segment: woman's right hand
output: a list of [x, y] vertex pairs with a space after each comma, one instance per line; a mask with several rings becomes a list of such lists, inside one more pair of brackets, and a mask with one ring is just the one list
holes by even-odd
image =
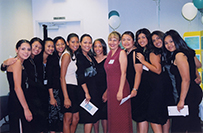
[[28, 109], [24, 109], [24, 114], [27, 121], [30, 122], [33, 118], [31, 111]]
[[89, 94], [90, 93], [85, 93], [86, 101], [88, 104], [91, 98]]
[[69, 98], [68, 99], [64, 99], [64, 107], [68, 109], [71, 105], [71, 102]]
[[4, 67], [5, 66], [9, 66], [13, 64], [17, 61], [17, 58], [10, 58], [6, 60], [3, 62]]

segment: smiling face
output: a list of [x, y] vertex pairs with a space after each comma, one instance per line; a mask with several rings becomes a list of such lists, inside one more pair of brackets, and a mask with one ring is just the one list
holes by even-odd
[[103, 54], [103, 47], [100, 41], [95, 41], [94, 46], [93, 48], [96, 55], [96, 56], [99, 55]]
[[31, 54], [31, 48], [30, 44], [25, 42], [26, 43], [23, 43], [20, 45], [21, 46], [17, 48], [19, 49], [16, 49], [17, 55], [19, 59], [24, 60], [28, 58]]
[[121, 41], [124, 48], [128, 51], [134, 46], [134, 42], [132, 37], [130, 35], [126, 34], [125, 33], [122, 37]]
[[81, 48], [83, 53], [86, 54], [91, 50], [92, 46], [92, 40], [89, 36], [85, 36], [82, 40], [80, 44]]
[[118, 47], [120, 43], [120, 40], [119, 42], [118, 38], [112, 36], [112, 37], [109, 38], [108, 41], [109, 48], [112, 50], [116, 50]]
[[56, 43], [55, 46], [56, 50], [60, 56], [62, 54], [65, 48], [65, 41], [64, 43], [63, 39], [59, 39]]
[[68, 41], [70, 42], [67, 42], [68, 45], [73, 52], [75, 52], [79, 47], [79, 41], [78, 37], [73, 37]]
[[39, 54], [42, 50], [42, 46], [40, 42], [36, 41], [32, 43], [32, 55], [34, 55], [34, 56]]
[[167, 36], [166, 36], [164, 40], [164, 44], [167, 50], [171, 52], [175, 51], [176, 49], [175, 43], [174, 42], [171, 36], [169, 35]]
[[153, 45], [157, 48], [162, 48], [163, 44], [163, 43], [162, 39], [157, 35], [155, 33], [152, 37], [152, 41]]
[[138, 40], [138, 44], [142, 47], [145, 48], [147, 46], [148, 42], [148, 40], [145, 34], [141, 33], [138, 35], [138, 39], [136, 40]]
[[44, 53], [46, 53], [48, 55], [52, 55], [54, 51], [54, 43], [51, 41], [46, 41], [45, 46]]

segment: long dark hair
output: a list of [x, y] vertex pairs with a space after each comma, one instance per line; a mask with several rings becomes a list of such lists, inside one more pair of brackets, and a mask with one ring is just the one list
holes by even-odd
[[[153, 51], [156, 55], [164, 53], [163, 52], [163, 45], [164, 45], [163, 41], [164, 33], [162, 31], [156, 30], [157, 31], [153, 31], [151, 34], [152, 46], [151, 47]], [[153, 35], [157, 35], [162, 41], [162, 47], [160, 48], [155, 47], [153, 42], [152, 37]]]
[[[194, 50], [190, 48], [180, 35], [177, 31], [173, 30], [171, 30], [167, 31], [164, 35], [163, 40], [164, 40], [166, 40], [164, 39], [168, 36], [172, 36], [171, 37], [175, 45], [177, 51], [183, 50], [187, 52], [188, 53], [193, 53], [194, 51]], [[166, 54], [165, 42], [163, 41], [164, 45], [164, 50]]]
[[[79, 41], [79, 36], [75, 33], [70, 33], [67, 37], [67, 42], [69, 43], [71, 38], [74, 37], [78, 38]], [[66, 48], [70, 53], [72, 61], [73, 60], [76, 60], [74, 59], [73, 58], [73, 53], [72, 49], [68, 46]]]
[[107, 55], [107, 46], [105, 42], [102, 38], [100, 38], [96, 39], [93, 43], [93, 47], [92, 45], [93, 50], [93, 54], [96, 55], [95, 51], [94, 50], [94, 46], [96, 41], [99, 41], [102, 45], [103, 51], [103, 55]]
[[138, 43], [138, 37], [141, 33], [145, 34], [146, 37], [148, 41], [148, 44], [146, 46], [147, 50], [149, 50], [152, 44], [151, 43], [151, 34], [149, 30], [145, 28], [141, 28], [143, 29], [140, 29], [136, 32], [135, 37], [135, 46], [141, 49], [145, 49], [141, 47]]

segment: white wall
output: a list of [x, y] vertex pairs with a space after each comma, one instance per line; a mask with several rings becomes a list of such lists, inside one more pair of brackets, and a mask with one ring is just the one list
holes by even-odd
[[[122, 33], [127, 30], [131, 30], [134, 34], [138, 29], [145, 27], [149, 29], [151, 31], [158, 29], [163, 31], [164, 32], [172, 28], [176, 30], [182, 35], [186, 32], [191, 31], [198, 31], [203, 30], [203, 25], [201, 22], [201, 15], [199, 11], [195, 19], [190, 22], [185, 19], [182, 15], [181, 12], [183, 5], [187, 3], [188, 2], [192, 2], [192, 0], [160, 0], [160, 28], [159, 26], [158, 19], [158, 15], [156, 1], [159, 1], [157, 0], [126, 0], [128, 1], [120, 0], [109, 0], [109, 11], [113, 10], [117, 10], [118, 11], [120, 15], [121, 23], [120, 27], [116, 30], [120, 32], [122, 35]], [[112, 31], [111, 27], [109, 31]]]
[[[30, 40], [33, 36], [33, 30], [32, 15], [32, 11], [31, 0], [17, 0], [19, 1], [13, 0], [0, 0], [0, 63], [1, 63], [10, 56], [15, 56], [15, 45], [18, 40], [23, 38], [26, 39]], [[7, 94], [9, 89], [8, 87], [8, 83], [6, 78], [6, 74], [2, 72], [0, 72], [0, 95], [5, 95]]]
[[53, 17], [65, 17], [67, 21], [68, 20], [76, 20], [81, 21], [80, 23], [80, 27], [81, 29], [79, 31], [77, 24], [75, 28], [71, 28], [70, 24], [68, 24], [64, 26], [57, 31], [49, 31], [48, 29], [48, 36], [52, 37], [52, 38], [56, 36], [57, 35], [61, 35], [65, 38], [67, 38], [68, 33], [72, 32], [76, 32], [79, 36], [83, 34], [84, 33], [88, 33], [95, 39], [99, 37], [106, 39], [108, 35], [109, 31], [108, 26], [108, 1], [106, 0], [42, 0], [34, 0], [32, 1], [33, 7], [33, 16], [34, 30], [34, 34], [37, 36], [43, 37], [42, 30], [37, 22], [38, 21], [53, 21]]

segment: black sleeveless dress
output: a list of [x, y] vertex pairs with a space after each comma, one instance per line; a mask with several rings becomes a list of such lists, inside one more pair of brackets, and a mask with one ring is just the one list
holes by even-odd
[[[31, 133], [35, 130], [33, 130], [31, 124], [25, 119], [24, 112], [22, 105], [21, 105], [16, 93], [14, 89], [14, 85], [13, 72], [7, 72], [7, 78], [9, 85], [10, 91], [8, 104], [9, 118], [10, 129], [10, 133], [20, 133], [20, 123], [22, 123], [22, 129], [23, 133]], [[22, 70], [22, 81], [21, 85], [26, 101], [29, 101], [27, 95], [28, 84], [28, 80], [27, 75], [25, 70]]]
[[103, 103], [102, 98], [103, 95], [107, 88], [106, 73], [104, 68], [104, 64], [106, 59], [104, 59], [104, 60], [98, 63], [97, 61], [96, 64], [97, 75], [95, 76], [96, 80], [97, 89], [99, 92], [99, 99], [98, 104], [99, 102], [98, 106], [99, 110], [97, 111], [99, 111], [99, 115], [100, 119], [107, 119], [107, 102]]
[[[149, 71], [149, 83], [151, 90], [151, 92], [149, 100], [148, 115], [147, 120], [148, 118], [148, 122], [150, 122], [163, 125], [165, 124], [168, 118], [168, 110], [167, 112], [168, 99], [167, 95], [168, 95], [172, 97], [172, 90], [170, 94], [168, 91], [173, 89], [172, 84], [169, 83], [171, 82], [168, 82], [170, 79], [166, 70], [162, 64], [163, 64], [161, 61], [162, 70], [160, 74], [157, 74], [151, 71]], [[148, 62], [151, 64], [150, 59]], [[148, 55], [148, 60], [149, 58], [149, 53]]]
[[[149, 72], [143, 69], [143, 71], [141, 77], [141, 81], [138, 90], [137, 94], [135, 97], [131, 98], [131, 107], [132, 119], [137, 122], [140, 122], [147, 121], [147, 116], [149, 100], [150, 92], [148, 77]], [[138, 49], [133, 50], [127, 55], [128, 61], [127, 69], [126, 73], [126, 77], [129, 83], [130, 87], [131, 91], [132, 90], [134, 85], [135, 73], [133, 61], [133, 52], [140, 53], [144, 55], [146, 55], [145, 54], [142, 49], [136, 48]], [[135, 62], [137, 64], [141, 63], [137, 58]]]
[[[202, 91], [199, 85], [195, 83], [196, 75], [196, 67], [194, 59], [195, 53], [194, 51], [189, 51], [183, 50], [181, 51], [174, 51], [172, 58], [172, 63], [175, 59], [175, 57], [177, 53], [183, 53], [187, 58], [187, 60], [189, 64], [190, 80], [190, 84], [189, 88], [185, 101], [185, 105], [188, 105], [189, 109], [189, 115], [185, 117], [181, 116], [177, 117], [173, 117], [172, 122], [172, 132], [187, 132], [185, 131], [192, 132], [201, 132], [201, 130], [200, 119], [198, 115], [199, 111], [199, 105], [201, 101], [202, 97]], [[181, 90], [181, 83], [182, 81], [181, 76], [177, 67], [173, 64], [171, 64], [171, 70], [170, 68], [171, 73], [175, 76], [176, 86], [177, 91], [180, 98]], [[179, 102], [179, 99], [178, 100]]]

